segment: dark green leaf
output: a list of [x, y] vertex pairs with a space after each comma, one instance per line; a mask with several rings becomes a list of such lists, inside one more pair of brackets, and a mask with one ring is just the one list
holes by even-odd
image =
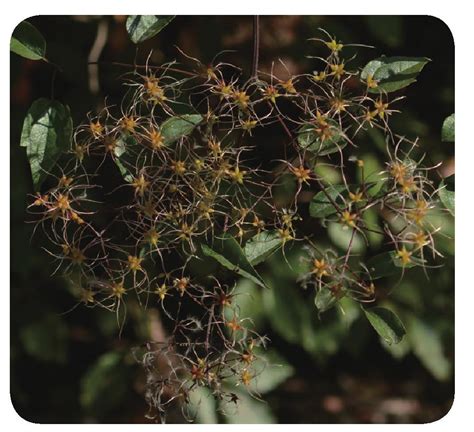
[[20, 338], [26, 352], [30, 355], [38, 359], [46, 362], [65, 363], [67, 356], [67, 351], [68, 331], [63, 321], [57, 315], [49, 315], [39, 322], [35, 322], [21, 329], [20, 334]]
[[135, 139], [128, 135], [122, 135], [117, 141], [114, 151], [115, 156], [114, 161], [118, 168], [121, 174], [125, 181], [129, 182], [133, 182], [133, 177], [128, 167], [134, 165], [136, 154], [137, 143]]
[[234, 308], [239, 311], [239, 317], [244, 319], [249, 318], [251, 319], [255, 330], [259, 329], [263, 323], [264, 319], [264, 314], [262, 302], [262, 297], [259, 287], [252, 281], [245, 278], [240, 278], [233, 290], [232, 304], [232, 308], [227, 307], [223, 310], [226, 320], [229, 321], [234, 317]]
[[[340, 209], [344, 209], [346, 206], [345, 200], [349, 197], [349, 192], [355, 193], [360, 186], [358, 185], [347, 185], [341, 184], [339, 185], [333, 185], [326, 187], [325, 192], [321, 191], [314, 195], [310, 203], [309, 210], [311, 217], [318, 218], [323, 218], [338, 213], [333, 203], [334, 202]], [[366, 183], [366, 190], [367, 194], [372, 195], [375, 188], [378, 184], [374, 182]]]
[[297, 141], [301, 148], [317, 155], [322, 156], [337, 152], [346, 146], [347, 143], [341, 130], [337, 122], [328, 118], [329, 128], [331, 132], [331, 136], [326, 138], [323, 140], [319, 137], [316, 131], [317, 126], [313, 124], [307, 124], [301, 127], [298, 132]]
[[441, 339], [439, 335], [433, 327], [413, 316], [408, 321], [408, 337], [413, 351], [427, 369], [432, 373], [434, 377], [441, 381], [446, 380], [451, 376], [451, 366], [450, 362], [444, 353]]
[[397, 257], [394, 251], [386, 252], [374, 256], [368, 259], [366, 265], [370, 273], [372, 279], [378, 279], [384, 277], [401, 274], [403, 267], [407, 268], [411, 268], [415, 266], [423, 264], [421, 260], [412, 257], [412, 262], [408, 263], [404, 267], [401, 262]]
[[276, 250], [280, 247], [282, 243], [282, 239], [278, 232], [274, 231], [265, 231], [256, 235], [248, 240], [244, 248], [244, 253], [251, 265], [256, 265], [262, 262]]
[[337, 211], [331, 200], [335, 202], [339, 207], [344, 207], [344, 199], [349, 194], [345, 185], [334, 185], [326, 188], [326, 193], [321, 191], [314, 195], [310, 203], [309, 210], [311, 217], [318, 218], [323, 218], [331, 215], [337, 213]]
[[317, 292], [315, 298], [315, 305], [317, 309], [320, 313], [324, 312], [332, 308], [336, 303], [337, 299], [329, 289], [322, 286]]
[[361, 253], [365, 251], [366, 247], [365, 241], [362, 235], [356, 231], [353, 235], [353, 230], [347, 226], [340, 223], [332, 222], [328, 225], [327, 233], [329, 237], [333, 244], [342, 250], [346, 251], [351, 243], [351, 253]]
[[166, 120], [161, 126], [161, 133], [164, 139], [165, 145], [168, 145], [180, 139], [180, 138], [191, 134], [194, 129], [198, 124], [202, 122], [203, 118], [200, 114], [186, 114], [178, 116], [172, 117]]
[[390, 92], [394, 92], [411, 84], [416, 81], [416, 78], [423, 68], [430, 60], [426, 58], [410, 57], [387, 57], [383, 56], [379, 58], [371, 61], [364, 67], [361, 73], [361, 80], [366, 81], [369, 75], [378, 82], [377, 88], [369, 88], [369, 92], [376, 93], [381, 91]]
[[455, 116], [456, 115], [452, 114], [445, 119], [443, 123], [441, 135], [441, 138], [443, 142], [454, 142], [455, 140]]
[[70, 116], [69, 108], [58, 102], [42, 98], [35, 101], [30, 108], [24, 121], [21, 138], [20, 146], [25, 147], [31, 170], [33, 182], [35, 190], [39, 190], [42, 183], [47, 176], [47, 174], [55, 164], [61, 153], [69, 148], [72, 136], [72, 120]]
[[144, 41], [154, 36], [158, 33], [173, 20], [175, 16], [140, 15], [131, 15], [127, 17], [126, 26], [127, 31], [132, 41], [136, 44]]
[[201, 246], [203, 253], [219, 262], [224, 267], [250, 280], [265, 288], [265, 284], [259, 275], [249, 262], [237, 241], [231, 236], [227, 234], [223, 234], [222, 238], [216, 238], [211, 246], [203, 244]]
[[310, 314], [310, 305], [302, 299], [297, 287], [288, 277], [280, 277], [267, 281], [270, 289], [263, 290], [262, 294], [263, 298], [263, 304], [266, 315], [274, 331], [281, 335], [282, 338], [291, 343], [300, 343], [307, 333], [312, 332], [311, 322], [313, 318]]
[[396, 47], [400, 45], [403, 39], [404, 34], [403, 29], [403, 20], [401, 16], [397, 15], [389, 15], [385, 16], [375, 15], [365, 16], [368, 26], [373, 35], [377, 37], [381, 41], [391, 47]]
[[455, 211], [455, 176], [454, 174], [442, 180], [438, 194], [442, 203], [454, 217]]
[[123, 354], [116, 352], [109, 352], [99, 357], [96, 363], [91, 366], [82, 377], [79, 399], [81, 404], [87, 411], [97, 413], [103, 414], [117, 406], [123, 399], [129, 389], [129, 370], [123, 362]]
[[365, 314], [371, 325], [382, 338], [387, 343], [390, 345], [394, 343], [396, 344], [401, 341], [406, 332], [403, 324], [394, 312], [388, 309], [379, 307], [368, 309], [364, 309]]
[[10, 43], [10, 50], [15, 53], [27, 59], [36, 60], [44, 59], [46, 51], [46, 44], [45, 40], [41, 34], [33, 25], [26, 21], [22, 21], [15, 29], [13, 32]]

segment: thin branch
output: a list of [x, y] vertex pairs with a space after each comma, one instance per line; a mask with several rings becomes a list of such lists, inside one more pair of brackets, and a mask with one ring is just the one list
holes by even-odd
[[259, 56], [260, 34], [260, 30], [259, 15], [255, 15], [253, 21], [253, 50], [252, 73], [252, 78], [258, 79], [258, 68]]

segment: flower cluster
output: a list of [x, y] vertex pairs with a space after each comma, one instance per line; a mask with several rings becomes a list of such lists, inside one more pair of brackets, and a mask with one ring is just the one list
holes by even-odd
[[[50, 241], [49, 253], [57, 260], [57, 270], [68, 277], [76, 288], [81, 302], [90, 307], [99, 306], [120, 314], [132, 292], [142, 305], [160, 308], [167, 325], [167, 340], [148, 342], [138, 353], [148, 373], [147, 400], [162, 419], [173, 400], [186, 409], [194, 388], [207, 387], [218, 400], [236, 402], [238, 398], [231, 388], [237, 384], [249, 389], [258, 372], [254, 366], [257, 355], [254, 348], [265, 345], [265, 338], [253, 332], [250, 317], [243, 317], [234, 303], [232, 284], [209, 275], [196, 274], [193, 269], [203, 260], [202, 245], [212, 246], [225, 234], [235, 238], [242, 247], [253, 237], [270, 232], [280, 249], [295, 241], [307, 242], [311, 270], [300, 279], [319, 293], [327, 292], [335, 301], [347, 294], [359, 301], [373, 301], [376, 293], [371, 266], [353, 260], [352, 238], [374, 231], [363, 215], [375, 209], [387, 220], [380, 232], [393, 252], [394, 266], [425, 265], [428, 250], [435, 256], [434, 236], [438, 230], [426, 218], [435, 204], [434, 191], [427, 168], [409, 156], [416, 143], [391, 133], [388, 120], [400, 98], [390, 99], [370, 74], [362, 80], [360, 71], [341, 55], [345, 45], [331, 38], [315, 40], [328, 50], [327, 58], [319, 58], [320, 71], [280, 78], [270, 73], [246, 80], [238, 67], [222, 62], [208, 66], [184, 54], [186, 66], [173, 62], [158, 66], [137, 67], [126, 76], [124, 96], [120, 106], [107, 106], [76, 129], [70, 150], [49, 175], [49, 189], [33, 197], [29, 208], [36, 224]], [[308, 192], [316, 204], [312, 217], [342, 225], [353, 234], [345, 254], [341, 255], [331, 249], [320, 249], [306, 225]], [[359, 134], [374, 127], [387, 138], [387, 164], [383, 173], [364, 173], [364, 161], [353, 156]], [[286, 141], [282, 158], [274, 158], [268, 166], [261, 167], [258, 158], [258, 129], [278, 125]], [[321, 164], [329, 165], [341, 172], [343, 184], [331, 186], [314, 170]], [[296, 187], [283, 204], [276, 199], [275, 191], [288, 180]]]

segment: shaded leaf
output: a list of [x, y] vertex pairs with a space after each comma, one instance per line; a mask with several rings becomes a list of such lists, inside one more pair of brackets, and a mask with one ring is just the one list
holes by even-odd
[[441, 201], [447, 210], [454, 216], [455, 212], [455, 179], [454, 174], [442, 180], [440, 184], [438, 194]]
[[351, 253], [361, 253], [365, 251], [366, 247], [365, 241], [361, 234], [356, 231], [353, 235], [353, 229], [350, 228], [340, 223], [331, 222], [329, 223], [327, 232], [329, 237], [333, 244], [342, 250], [346, 251], [351, 243]]
[[161, 133], [163, 137], [165, 145], [168, 145], [178, 140], [183, 137], [191, 134], [194, 129], [198, 124], [202, 122], [203, 118], [200, 114], [186, 114], [178, 116], [172, 117], [166, 120], [161, 126]]
[[[340, 184], [338, 185], [327, 186], [325, 192], [321, 191], [315, 194], [310, 202], [309, 211], [311, 217], [318, 218], [323, 218], [337, 213], [337, 211], [331, 200], [338, 205], [340, 209], [344, 209], [346, 206], [346, 202], [350, 191], [355, 192], [361, 185], [348, 185]], [[366, 191], [368, 195], [372, 195], [372, 190], [378, 185], [374, 182], [370, 182], [366, 184]]]
[[329, 289], [322, 286], [317, 292], [315, 298], [315, 305], [317, 309], [320, 313], [324, 312], [332, 308], [336, 303], [337, 299]]
[[[256, 330], [260, 328], [264, 319], [264, 314], [262, 302], [262, 295], [257, 285], [252, 281], [245, 278], [240, 278], [233, 290], [232, 306], [237, 309], [241, 318], [249, 318], [252, 320], [253, 328]], [[234, 312], [233, 308], [226, 308], [223, 309], [225, 320], [230, 321], [234, 316]]]
[[408, 321], [408, 336], [412, 350], [423, 364], [432, 374], [435, 378], [442, 381], [448, 379], [451, 375], [451, 366], [450, 362], [443, 352], [442, 342], [438, 333], [431, 326], [412, 315]]
[[322, 156], [337, 152], [341, 149], [345, 147], [347, 143], [341, 130], [336, 120], [328, 119], [329, 127], [329, 131], [331, 131], [331, 137], [326, 137], [323, 141], [316, 132], [317, 127], [313, 124], [306, 124], [301, 127], [298, 132], [297, 140], [300, 147], [317, 155]]
[[264, 231], [250, 238], [245, 245], [244, 249], [244, 253], [251, 265], [256, 265], [262, 262], [282, 245], [282, 237], [275, 231]]
[[206, 387], [196, 387], [189, 395], [190, 401], [189, 410], [189, 414], [191, 418], [195, 419], [196, 422], [200, 424], [214, 424], [219, 423], [217, 413], [216, 401], [210, 390]]
[[[265, 394], [275, 389], [293, 375], [295, 369], [274, 349], [256, 349], [254, 352], [257, 355], [249, 370], [253, 377], [246, 388], [251, 392], [255, 392], [259, 394]], [[235, 385], [241, 383], [240, 376], [229, 377], [229, 383]]]
[[295, 369], [275, 350], [266, 350], [258, 359], [254, 361], [252, 366], [256, 372], [256, 377], [251, 382], [249, 386], [250, 391], [254, 391], [263, 394], [267, 393], [275, 389], [293, 375]]
[[131, 15], [127, 17], [126, 26], [127, 31], [132, 41], [136, 44], [144, 41], [154, 36], [158, 33], [173, 20], [175, 16], [142, 15]]
[[123, 134], [117, 141], [114, 150], [114, 161], [118, 168], [121, 174], [125, 181], [129, 182], [133, 182], [133, 176], [127, 166], [134, 166], [135, 159], [136, 155], [135, 155], [133, 150], [137, 147], [137, 142], [132, 136]]
[[368, 309], [364, 309], [365, 314], [371, 325], [387, 344], [396, 344], [401, 341], [406, 332], [405, 328], [403, 324], [395, 313], [388, 309], [379, 307]]
[[348, 192], [345, 185], [334, 185], [326, 188], [326, 193], [321, 191], [314, 195], [310, 203], [309, 210], [310, 216], [316, 218], [323, 218], [331, 215], [337, 213], [336, 209], [331, 201], [331, 199], [336, 203], [339, 207], [344, 207], [344, 199], [348, 196]]
[[33, 25], [26, 21], [22, 21], [14, 30], [10, 42], [10, 50], [15, 53], [25, 58], [32, 60], [39, 60], [45, 58], [46, 48], [46, 42], [41, 34]]
[[369, 75], [378, 82], [377, 88], [369, 88], [369, 92], [376, 93], [381, 91], [390, 92], [394, 92], [411, 84], [416, 81], [416, 78], [423, 68], [430, 60], [422, 57], [387, 57], [383, 56], [379, 58], [371, 61], [364, 67], [361, 73], [361, 79], [366, 82]]
[[273, 329], [282, 337], [287, 341], [291, 343], [299, 343], [307, 330], [311, 330], [311, 319], [308, 306], [301, 297], [296, 286], [288, 280], [281, 278], [277, 278], [266, 281], [270, 289], [262, 291], [264, 311]]
[[63, 321], [57, 315], [49, 315], [41, 321], [27, 325], [20, 330], [20, 338], [24, 348], [27, 353], [39, 360], [47, 362], [66, 363], [67, 355], [68, 331]]
[[384, 277], [401, 274], [403, 267], [407, 268], [411, 268], [423, 264], [420, 260], [413, 257], [411, 262], [403, 266], [401, 262], [397, 257], [395, 251], [389, 251], [376, 255], [372, 257], [367, 260], [366, 265], [370, 273], [372, 279], [378, 279]]
[[239, 390], [235, 391], [232, 389], [239, 399], [237, 404], [221, 402], [221, 407], [223, 408], [224, 414], [223, 418], [226, 423], [235, 424], [267, 424], [276, 423], [277, 420], [273, 414], [268, 404], [263, 401], [260, 401], [252, 397], [246, 392]]
[[250, 280], [263, 287], [265, 287], [263, 280], [249, 262], [237, 241], [231, 236], [227, 234], [223, 234], [222, 238], [216, 238], [211, 246], [203, 244], [201, 246], [203, 253], [219, 262], [224, 267]]
[[442, 126], [441, 137], [442, 141], [445, 142], [454, 142], [455, 140], [455, 116], [456, 115], [452, 114], [445, 119]]
[[63, 105], [59, 102], [42, 98], [35, 101], [30, 108], [24, 121], [23, 126], [20, 145], [25, 147], [31, 170], [33, 182], [35, 190], [39, 190], [48, 173], [55, 164], [61, 153], [69, 148], [72, 137], [72, 121], [68, 107]]
[[365, 17], [368, 27], [374, 36], [387, 45], [391, 47], [398, 47], [402, 42], [404, 34], [403, 29], [403, 21], [401, 16], [397, 15], [389, 15], [385, 16], [375, 15], [369, 15]]
[[99, 413], [103, 414], [115, 407], [122, 401], [128, 390], [129, 371], [123, 362], [123, 354], [116, 352], [108, 352], [99, 357], [96, 362], [88, 369], [81, 379], [79, 399], [83, 408], [90, 412]]
[[[410, 353], [411, 349], [408, 338], [404, 338], [397, 344], [388, 344], [385, 340], [381, 338], [380, 340], [381, 344], [385, 350], [391, 354], [394, 358], [399, 360], [404, 358], [408, 354]], [[410, 329], [408, 329], [406, 334], [410, 334]]]

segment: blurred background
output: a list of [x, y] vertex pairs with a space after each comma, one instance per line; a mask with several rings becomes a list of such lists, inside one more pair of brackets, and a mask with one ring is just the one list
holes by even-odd
[[[98, 309], [75, 307], [77, 299], [59, 276], [52, 277], [53, 264], [42, 248], [41, 237], [32, 237], [32, 226], [25, 224], [27, 194], [32, 192], [30, 171], [24, 151], [19, 145], [23, 120], [31, 103], [39, 97], [53, 97], [70, 106], [75, 126], [85, 119], [86, 114], [102, 105], [105, 95], [114, 104], [122, 99], [121, 75], [132, 68], [111, 63], [143, 64], [152, 48], [151, 64], [181, 58], [175, 46], [208, 64], [221, 50], [234, 50], [219, 57], [250, 71], [252, 52], [252, 16], [178, 16], [157, 36], [137, 46], [130, 41], [125, 28], [126, 16], [39, 16], [28, 19], [46, 38], [48, 59], [63, 69], [55, 75], [53, 66], [11, 55], [11, 396], [16, 412], [28, 421], [43, 423], [81, 423], [85, 422], [144, 423], [147, 408], [143, 398], [144, 376], [130, 354], [130, 348], [161, 334], [157, 309], [144, 312], [131, 301], [125, 327], [120, 337], [115, 314]], [[428, 280], [422, 269], [411, 269], [400, 284], [397, 277], [382, 279], [379, 303], [393, 308], [407, 325], [407, 335], [401, 344], [390, 347], [381, 341], [356, 308], [333, 309], [319, 317], [312, 299], [295, 283], [301, 251], [296, 247], [287, 253], [295, 272], [282, 265], [283, 257], [278, 253], [258, 269], [272, 290], [263, 291], [244, 280], [238, 282], [237, 291], [250, 294], [241, 297], [242, 315], [252, 316], [259, 331], [271, 339], [269, 357], [281, 367], [266, 369], [261, 388], [266, 404], [244, 396], [239, 412], [225, 417], [217, 413], [212, 402], [201, 404], [198, 422], [330, 423], [429, 423], [446, 415], [453, 401], [454, 309], [454, 219], [446, 213], [433, 214], [433, 222], [443, 228], [437, 246], [445, 258], [442, 266], [430, 270]], [[454, 173], [454, 144], [441, 142], [440, 133], [443, 120], [454, 111], [454, 47], [451, 33], [444, 23], [433, 17], [409, 16], [261, 16], [260, 70], [270, 72], [271, 62], [281, 58], [293, 74], [313, 72], [318, 62], [305, 56], [324, 54], [309, 37], [321, 37], [320, 26], [343, 42], [373, 45], [375, 49], [359, 48], [351, 67], [361, 67], [379, 55], [425, 56], [432, 60], [420, 75], [418, 82], [403, 90], [402, 114], [392, 115], [392, 129], [411, 138], [420, 137], [422, 151], [428, 153], [428, 164], [442, 162], [440, 173], [444, 177]], [[359, 152], [375, 171], [384, 165], [384, 138], [373, 131], [359, 137]], [[361, 244], [359, 254], [374, 254], [383, 250], [383, 244], [373, 238], [368, 247]], [[278, 139], [270, 127], [269, 132], [256, 135], [263, 143]], [[341, 243], [337, 233], [330, 233], [325, 241], [337, 249]], [[322, 175], [337, 184], [339, 173], [327, 169]], [[273, 73], [284, 78], [286, 73], [276, 61]], [[98, 66], [88, 66], [88, 61], [101, 61]], [[182, 421], [177, 412], [171, 421]]]

